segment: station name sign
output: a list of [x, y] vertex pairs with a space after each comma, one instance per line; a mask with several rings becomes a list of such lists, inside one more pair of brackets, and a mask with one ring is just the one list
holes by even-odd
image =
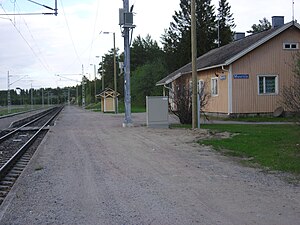
[[233, 75], [234, 79], [249, 79], [249, 74], [235, 74]]

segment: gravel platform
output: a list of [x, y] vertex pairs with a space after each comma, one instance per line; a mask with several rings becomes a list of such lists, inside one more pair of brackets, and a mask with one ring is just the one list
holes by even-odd
[[300, 220], [300, 189], [297, 185], [288, 183], [281, 174], [268, 174], [259, 169], [244, 167], [230, 158], [220, 155], [208, 147], [197, 145], [194, 141], [209, 134], [206, 130], [164, 129], [152, 129], [142, 126], [145, 121], [144, 114], [133, 114], [133, 120], [136, 126], [131, 128], [122, 128], [123, 115], [106, 114], [90, 112], [74, 107], [65, 107], [58, 119], [55, 126], [51, 128], [27, 167], [0, 208], [0, 224], [35, 224], [128, 225], [156, 224], [185, 225], [197, 224], [212, 225], [237, 225], [268, 224], [272, 225], [293, 224], [298, 225]]

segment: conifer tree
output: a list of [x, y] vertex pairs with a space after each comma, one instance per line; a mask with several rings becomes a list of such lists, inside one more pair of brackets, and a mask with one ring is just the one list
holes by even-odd
[[[166, 54], [166, 64], [167, 62], [169, 73], [179, 68], [187, 63], [191, 61], [191, 0], [180, 0], [180, 10], [175, 12], [173, 16], [173, 20], [170, 24], [170, 26], [165, 32], [162, 36], [162, 40], [163, 48]], [[203, 54], [216, 47], [216, 43], [217, 33], [215, 28], [216, 26], [216, 17], [214, 13], [214, 6], [211, 5], [211, 0], [196, 0], [196, 4], [197, 36], [197, 52], [198, 56]]]
[[226, 44], [230, 43], [233, 39], [233, 33], [232, 29], [236, 28], [235, 27], [235, 25], [233, 15], [230, 11], [231, 7], [227, 1], [228, 0], [220, 0], [219, 3], [217, 19], [218, 21], [218, 31], [219, 35], [218, 40], [220, 46], [226, 45]]
[[271, 27], [272, 27], [270, 22], [264, 17], [262, 20], [259, 20], [259, 24], [253, 24], [251, 28], [252, 29], [246, 32], [249, 33], [253, 34], [257, 33], [271, 29]]

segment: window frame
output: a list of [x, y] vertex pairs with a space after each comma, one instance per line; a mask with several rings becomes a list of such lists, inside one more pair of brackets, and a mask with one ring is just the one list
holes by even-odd
[[[283, 45], [283, 49], [286, 50], [298, 50], [299, 48], [299, 42], [284, 42]], [[296, 48], [292, 48], [292, 45], [296, 45]], [[289, 47], [285, 47], [288, 45], [289, 45]]]
[[[271, 95], [278, 95], [279, 91], [279, 81], [278, 83], [279, 76], [277, 75], [257, 75], [257, 91], [258, 95], [262, 96]], [[269, 77], [274, 77], [275, 79], [275, 92], [270, 93], [266, 92], [266, 79], [264, 78], [271, 78]], [[263, 93], [260, 93], [260, 78], [263, 78]]]
[[[215, 97], [219, 95], [219, 86], [218, 77], [212, 77], [211, 80], [211, 96], [214, 96]], [[214, 85], [214, 84], [214, 80], [216, 83], [216, 89]], [[214, 92], [214, 90], [215, 88], [216, 92]]]

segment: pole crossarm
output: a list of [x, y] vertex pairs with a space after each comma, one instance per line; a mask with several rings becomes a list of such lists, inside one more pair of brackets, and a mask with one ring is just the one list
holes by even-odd
[[[9, 84], [10, 85], [12, 85], [17, 82], [23, 79], [24, 78], [30, 76], [28, 75], [22, 75], [24, 76], [15, 81]], [[8, 75], [11, 76], [20, 76], [18, 75]]]
[[[81, 81], [73, 79], [63, 76], [59, 74], [56, 74], [55, 76], [63, 78], [69, 80], [74, 81], [80, 83]], [[74, 75], [79, 75], [77, 74], [73, 74]], [[71, 74], [69, 74], [69, 75], [73, 75]]]
[[43, 7], [50, 10], [55, 11], [52, 13], [47, 12], [43, 13], [44, 12], [38, 13], [10, 13], [0, 14], [1, 15], [9, 16], [20, 15], [53, 15], [57, 16], [58, 14], [57, 4], [57, 0], [55, 0], [55, 8], [53, 8], [49, 6], [42, 4], [39, 3], [32, 0], [27, 0], [27, 1], [32, 3]]

